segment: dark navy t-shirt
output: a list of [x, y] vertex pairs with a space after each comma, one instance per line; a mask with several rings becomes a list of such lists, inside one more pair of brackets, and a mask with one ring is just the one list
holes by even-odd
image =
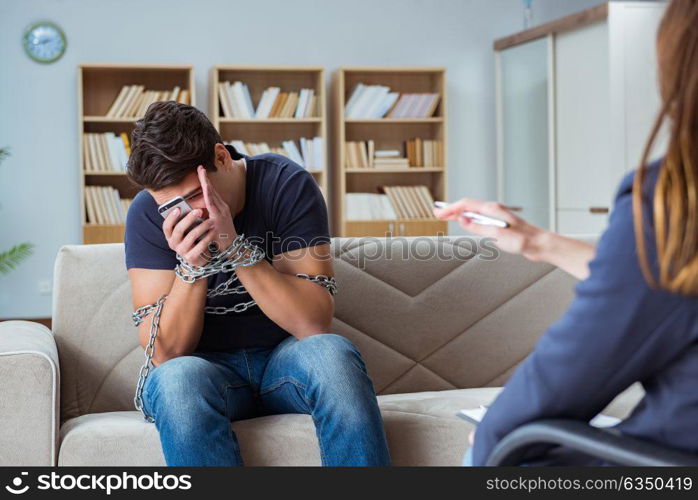
[[[267, 261], [280, 253], [330, 242], [327, 207], [317, 184], [310, 173], [284, 156], [273, 154], [265, 154], [251, 157], [239, 154], [232, 146], [226, 146], [234, 159], [245, 159], [247, 168], [244, 206], [242, 211], [234, 217], [233, 222], [238, 234], [242, 234], [264, 250]], [[162, 229], [164, 220], [157, 210], [157, 203], [146, 190], [142, 190], [135, 197], [128, 211], [125, 234], [125, 255], [127, 268], [164, 269], [173, 270], [178, 263], [175, 252], [170, 249]], [[245, 347], [273, 347], [290, 335], [265, 315], [256, 305], [243, 312], [220, 315], [205, 313], [203, 332], [196, 351], [228, 351]], [[253, 300], [248, 293], [206, 298], [206, 305], [231, 307], [238, 303]], [[219, 273], [208, 278], [208, 289], [213, 288], [230, 277], [232, 273]]]

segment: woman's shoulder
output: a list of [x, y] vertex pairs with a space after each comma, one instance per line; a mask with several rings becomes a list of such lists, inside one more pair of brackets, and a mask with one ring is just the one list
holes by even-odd
[[[652, 195], [654, 191], [663, 159], [660, 159], [653, 162], [647, 166], [645, 173], [643, 185], [643, 191], [645, 195]], [[636, 169], [626, 174], [622, 180], [617, 191], [616, 200], [621, 197], [631, 195], [633, 187], [634, 180], [637, 174], [638, 170]]]

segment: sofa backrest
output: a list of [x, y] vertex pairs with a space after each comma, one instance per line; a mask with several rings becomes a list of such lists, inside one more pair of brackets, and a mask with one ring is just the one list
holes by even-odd
[[[565, 310], [573, 295], [574, 278], [548, 265], [530, 262], [521, 257], [505, 254], [497, 255], [491, 242], [462, 237], [418, 238], [335, 238], [332, 242], [335, 272], [338, 283], [333, 331], [350, 339], [361, 351], [378, 394], [399, 393], [503, 385], [548, 326]], [[68, 245], [60, 248], [55, 265], [53, 327], [61, 362], [61, 421], [87, 413], [134, 409], [133, 398], [137, 375], [145, 358], [131, 319], [131, 297], [122, 244]]]

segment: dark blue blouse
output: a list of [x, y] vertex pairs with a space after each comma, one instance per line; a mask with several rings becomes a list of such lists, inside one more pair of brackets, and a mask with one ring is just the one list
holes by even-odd
[[[632, 184], [635, 173], [630, 173], [621, 183], [607, 229], [600, 239], [594, 259], [590, 263], [590, 277], [576, 285], [576, 297], [567, 311], [540, 339], [533, 352], [515, 372], [478, 427], [473, 450], [473, 465], [483, 465], [498, 441], [517, 427], [540, 418], [568, 418], [589, 421], [620, 393], [639, 380], [647, 393], [628, 418], [616, 427], [623, 433], [688, 451], [698, 453], [698, 298], [691, 298], [649, 287], [642, 274], [635, 243], [632, 209]], [[649, 169], [645, 185], [645, 241], [651, 265], [656, 271], [656, 254], [654, 232], [651, 226], [652, 198], [659, 168], [656, 164]]]

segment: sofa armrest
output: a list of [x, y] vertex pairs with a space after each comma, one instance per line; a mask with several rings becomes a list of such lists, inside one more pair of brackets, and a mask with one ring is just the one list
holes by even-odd
[[55, 341], [52, 332], [42, 324], [26, 321], [5, 321], [0, 324], [0, 405], [0, 466], [52, 466], [56, 464], [57, 443], [59, 422], [59, 360]]
[[546, 419], [529, 423], [514, 430], [498, 443], [487, 460], [487, 466], [510, 466], [520, 464], [528, 450], [535, 445], [547, 444], [560, 445], [615, 464], [625, 466], [698, 466], [698, 456], [654, 443], [624, 435], [611, 428], [606, 429], [593, 427], [582, 421], [567, 419]]

